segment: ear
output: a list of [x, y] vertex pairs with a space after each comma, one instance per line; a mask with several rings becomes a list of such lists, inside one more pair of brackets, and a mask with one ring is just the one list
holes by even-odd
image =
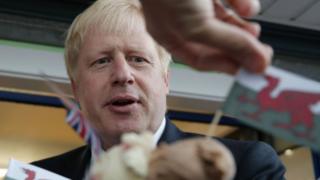
[[169, 94], [169, 85], [170, 75], [170, 71], [169, 70], [165, 73], [164, 74], [164, 81], [166, 89], [166, 94]]
[[78, 102], [79, 102], [78, 95], [78, 91], [77, 93], [78, 88], [76, 83], [75, 82], [74, 78], [70, 78], [71, 82], [71, 86], [75, 101]]

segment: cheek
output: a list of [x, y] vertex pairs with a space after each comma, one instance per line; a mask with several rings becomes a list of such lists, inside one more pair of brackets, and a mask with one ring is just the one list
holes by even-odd
[[150, 82], [151, 82], [150, 85], [149, 85], [154, 97], [152, 98], [162, 98], [167, 95], [168, 89], [168, 88], [164, 79], [161, 75], [158, 75], [158, 76], [151, 79]]
[[95, 104], [94, 103], [99, 97], [100, 93], [99, 92], [101, 88], [99, 87], [101, 86], [97, 80], [92, 78], [91, 79], [84, 77], [83, 78], [79, 86], [80, 90], [79, 96], [80, 98], [80, 102], [83, 107], [88, 106], [87, 108], [91, 108], [89, 107]]

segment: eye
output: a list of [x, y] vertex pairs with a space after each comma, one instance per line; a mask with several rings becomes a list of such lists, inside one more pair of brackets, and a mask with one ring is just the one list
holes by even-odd
[[109, 58], [103, 57], [105, 58], [98, 59], [96, 62], [96, 64], [101, 64], [110, 63], [111, 61], [111, 59]]
[[105, 57], [98, 59], [94, 61], [91, 65], [91, 66], [95, 66], [100, 67], [110, 63], [111, 62], [111, 58]]
[[129, 62], [136, 63], [137, 64], [148, 63], [150, 62], [146, 59], [142, 57], [136, 56], [129, 56], [127, 59]]

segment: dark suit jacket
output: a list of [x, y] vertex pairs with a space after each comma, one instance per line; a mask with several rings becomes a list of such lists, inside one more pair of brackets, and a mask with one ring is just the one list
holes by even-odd
[[[236, 161], [237, 169], [235, 180], [275, 180], [284, 179], [285, 169], [274, 150], [268, 145], [262, 142], [244, 141], [238, 141], [218, 138], [221, 142], [231, 150]], [[84, 178], [84, 175], [90, 163], [91, 157], [91, 152], [89, 146], [84, 146], [79, 148], [58, 156], [38, 161], [33, 163], [35, 165], [56, 173], [74, 180], [80, 180]], [[167, 122], [163, 135], [161, 137], [159, 142], [171, 143], [183, 139], [199, 136], [191, 133], [185, 133], [176, 128], [173, 124], [168, 121]]]

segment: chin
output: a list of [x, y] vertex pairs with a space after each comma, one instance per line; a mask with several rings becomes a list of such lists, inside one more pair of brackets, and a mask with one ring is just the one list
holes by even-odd
[[143, 131], [147, 129], [147, 127], [145, 123], [142, 123], [138, 120], [134, 121], [136, 120], [130, 120], [128, 121], [123, 121], [119, 123], [118, 121], [117, 126], [117, 128], [119, 132], [124, 133], [130, 132], [134, 132], [138, 133]]

